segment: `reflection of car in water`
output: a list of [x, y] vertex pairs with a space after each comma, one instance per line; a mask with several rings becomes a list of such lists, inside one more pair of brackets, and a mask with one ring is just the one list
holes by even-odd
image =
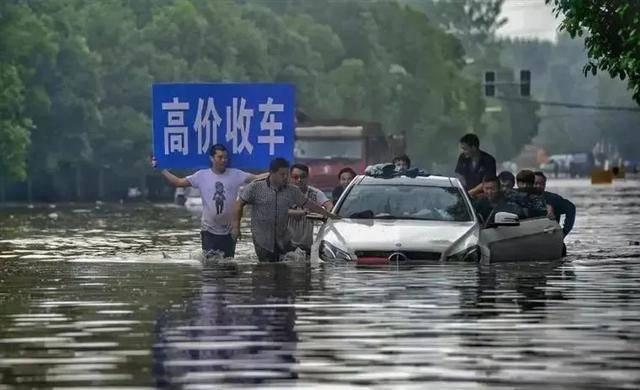
[[360, 264], [382, 264], [400, 261], [431, 260], [459, 260], [491, 262], [500, 261], [549, 260], [562, 258], [563, 242], [562, 230], [559, 224], [545, 217], [519, 221], [517, 215], [503, 212], [496, 213], [495, 221], [485, 227], [481, 225], [462, 186], [457, 179], [437, 176], [409, 178], [405, 176], [389, 178], [358, 176], [349, 186], [333, 210], [344, 219], [326, 222], [320, 229], [312, 250], [312, 258], [326, 261], [341, 260], [354, 261]]
[[[393, 156], [392, 149], [401, 149], [402, 137], [387, 138], [378, 123], [344, 120], [335, 120], [331, 121], [298, 123], [295, 132], [296, 139], [294, 153], [296, 161], [310, 166], [310, 183], [325, 192], [330, 192], [336, 185], [338, 172], [345, 167], [351, 167], [357, 172], [363, 171], [366, 165], [381, 161], [390, 161]], [[393, 141], [397, 139], [401, 141]]]

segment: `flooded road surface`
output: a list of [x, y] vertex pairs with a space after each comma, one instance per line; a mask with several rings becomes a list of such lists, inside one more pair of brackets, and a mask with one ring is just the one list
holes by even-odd
[[142, 204], [122, 205], [0, 208], [0, 389], [9, 388], [266, 388], [451, 388], [460, 389], [495, 388], [636, 389], [640, 387], [640, 245], [640, 181], [617, 182], [614, 186], [594, 187], [583, 181], [552, 181], [549, 188], [569, 197], [579, 206], [575, 231], [566, 239], [570, 256], [564, 262], [493, 265], [437, 263], [411, 268], [362, 269], [344, 265], [257, 264], [249, 243], [240, 244], [237, 263], [204, 264], [199, 261], [198, 218], [177, 207]]

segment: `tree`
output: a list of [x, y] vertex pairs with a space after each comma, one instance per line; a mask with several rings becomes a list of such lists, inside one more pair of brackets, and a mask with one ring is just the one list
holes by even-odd
[[583, 69], [585, 76], [590, 72], [594, 75], [600, 70], [609, 72], [612, 78], [619, 78], [623, 80], [628, 77], [628, 86], [632, 90], [634, 100], [640, 104], [640, 2], [625, 0], [544, 0], [553, 4], [556, 17], [564, 13], [564, 19], [561, 24], [561, 28], [569, 33], [572, 38], [581, 37], [586, 33], [584, 43], [589, 59]]

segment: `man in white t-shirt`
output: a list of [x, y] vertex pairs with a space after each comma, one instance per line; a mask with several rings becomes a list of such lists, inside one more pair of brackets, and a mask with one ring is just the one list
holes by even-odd
[[[243, 185], [257, 179], [268, 176], [266, 174], [256, 175], [232, 168], [228, 168], [228, 152], [225, 146], [221, 144], [211, 146], [210, 152], [211, 168], [199, 170], [193, 174], [184, 178], [177, 177], [164, 168], [162, 174], [170, 184], [176, 187], [193, 187], [199, 189], [202, 198], [203, 208], [201, 223], [201, 230], [202, 250], [206, 253], [213, 251], [222, 251], [225, 257], [234, 257], [236, 242], [231, 235], [231, 223], [239, 188]], [[154, 158], [153, 167], [157, 166]]]
[[[308, 209], [295, 206], [289, 210], [289, 214], [288, 227], [291, 235], [293, 247], [299, 247], [309, 254], [313, 240], [313, 221], [306, 218]], [[309, 173], [309, 167], [303, 164], [294, 164], [291, 167], [289, 176], [292, 184], [296, 185], [309, 200], [324, 208], [330, 212], [333, 207], [333, 203], [322, 191], [312, 186], [308, 185]]]

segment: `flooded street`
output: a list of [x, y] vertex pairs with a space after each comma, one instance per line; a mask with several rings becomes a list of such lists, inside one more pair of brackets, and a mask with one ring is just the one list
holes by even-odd
[[578, 209], [576, 224], [567, 241], [569, 255], [566, 261], [482, 266], [474, 264], [435, 263], [407, 268], [357, 268], [351, 265], [257, 264], [246, 225], [235, 263], [203, 264], [199, 259], [199, 217], [177, 206], [144, 204], [68, 205], [0, 208], [0, 388], [136, 387], [145, 388], [353, 388], [495, 388], [636, 389], [640, 387], [640, 181], [620, 181], [611, 186], [591, 186], [587, 181], [565, 180], [549, 182], [549, 189], [573, 200]]

